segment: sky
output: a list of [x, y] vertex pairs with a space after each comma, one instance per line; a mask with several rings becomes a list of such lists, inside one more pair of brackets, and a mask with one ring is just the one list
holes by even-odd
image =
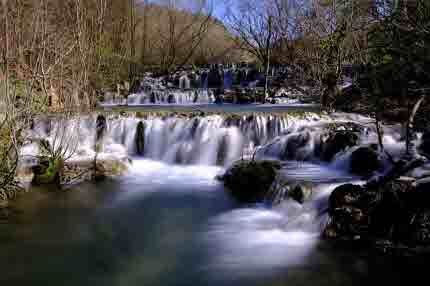
[[[206, 0], [209, 1], [213, 6], [213, 16], [221, 20], [224, 19], [225, 16], [228, 3], [227, 2], [232, 0]], [[174, 4], [180, 7], [186, 7], [191, 5], [193, 5], [189, 3], [197, 3], [203, 0], [196, 0], [192, 1], [188, 0], [149, 0], [149, 2], [154, 3], [161, 4], [176, 3]]]

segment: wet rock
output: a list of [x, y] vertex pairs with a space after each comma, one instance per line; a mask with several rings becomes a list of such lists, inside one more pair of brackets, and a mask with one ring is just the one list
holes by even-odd
[[348, 184], [337, 187], [334, 191], [333, 191], [329, 199], [329, 210], [330, 220], [323, 233], [325, 237], [332, 239], [350, 240], [351, 239], [356, 240], [361, 239], [363, 234], [366, 233], [369, 226], [368, 221], [369, 221], [367, 213], [362, 208], [360, 204], [360, 200], [364, 190], [361, 186]]
[[230, 114], [225, 118], [224, 123], [224, 124], [226, 127], [239, 126], [242, 119], [242, 116], [235, 114]]
[[419, 153], [424, 156], [430, 159], [430, 132], [428, 132], [423, 135], [421, 143], [419, 147], [418, 148]]
[[288, 141], [286, 142], [285, 149], [283, 157], [285, 159], [297, 159], [297, 152], [299, 149], [304, 147], [310, 142], [311, 138], [311, 134], [308, 132], [300, 132], [302, 133], [293, 134], [289, 136], [288, 137]]
[[170, 104], [172, 104], [176, 103], [176, 100], [174, 94], [170, 94], [169, 93], [168, 98], [167, 102]]
[[211, 69], [209, 73], [207, 79], [208, 88], [221, 88], [222, 86], [222, 79], [220, 74], [218, 70], [216, 69]]
[[191, 82], [188, 76], [186, 75], [184, 75], [179, 78], [179, 88], [182, 89], [190, 89], [191, 85]]
[[195, 92], [194, 90], [193, 96], [194, 94], [193, 99], [193, 103], [197, 103], [199, 98], [199, 94], [197, 90]]
[[369, 147], [361, 147], [354, 151], [351, 155], [351, 162], [350, 169], [352, 173], [362, 176], [370, 176], [374, 172], [380, 168], [381, 164], [378, 153]]
[[106, 119], [103, 115], [99, 115], [96, 120], [96, 139], [95, 146], [96, 151], [101, 152], [103, 148], [103, 142], [106, 135], [107, 129], [107, 123]]
[[413, 221], [410, 225], [410, 239], [409, 243], [413, 245], [426, 245], [426, 246], [430, 245], [430, 211], [426, 211], [424, 212], [418, 213], [413, 217]]
[[237, 103], [242, 104], [247, 104], [255, 102], [254, 98], [252, 96], [243, 94], [241, 94], [238, 96]]
[[150, 98], [150, 103], [153, 104], [155, 104], [157, 100], [157, 96], [156, 96], [155, 92], [151, 92], [150, 96], [149, 100]]
[[232, 195], [241, 202], [252, 203], [260, 202], [264, 200], [272, 184], [275, 180], [277, 172], [280, 168], [280, 163], [276, 161], [253, 161], [243, 160], [237, 162], [231, 167], [226, 172], [220, 179], [224, 182], [225, 187], [230, 190]]
[[361, 196], [364, 190], [362, 186], [350, 184], [346, 184], [338, 187], [331, 193], [329, 200], [329, 213], [333, 213], [337, 209], [342, 207], [346, 205], [358, 205]]
[[313, 191], [312, 186], [303, 184], [299, 185], [294, 185], [290, 187], [288, 193], [287, 191], [287, 196], [292, 199], [301, 204], [302, 204], [306, 201], [309, 200], [312, 195]]
[[350, 147], [357, 145], [359, 137], [355, 132], [351, 131], [335, 131], [337, 132], [332, 132], [323, 144], [322, 155], [321, 153], [322, 160], [327, 161], [331, 161], [335, 155], [344, 150]]
[[146, 127], [144, 122], [140, 121], [137, 126], [136, 133], [135, 141], [136, 145], [136, 151], [139, 156], [143, 156], [144, 155], [145, 145], [145, 131]]
[[[329, 239], [354, 240], [359, 236], [360, 240], [373, 241], [377, 248], [384, 250], [390, 249], [389, 253], [397, 252], [403, 253], [407, 250], [430, 246], [430, 203], [428, 203], [428, 192], [418, 186], [408, 178], [400, 178], [381, 185], [368, 185], [364, 188], [350, 184], [341, 186], [335, 189], [329, 198], [329, 210], [330, 220], [324, 231], [324, 236]], [[380, 240], [384, 242], [379, 245]]]
[[194, 138], [198, 128], [200, 124], [200, 122], [199, 118], [194, 118], [192, 122], [192, 126], [190, 130], [191, 137]]
[[217, 159], [217, 165], [223, 166], [226, 162], [227, 157], [228, 153], [228, 134], [223, 135], [218, 146]]
[[87, 181], [98, 180], [106, 178], [119, 176], [124, 174], [128, 170], [129, 166], [129, 159], [124, 157], [124, 158], [97, 160], [96, 162], [93, 160], [73, 161], [64, 163], [64, 166], [59, 175], [59, 181], [61, 185], [73, 184], [82, 182]]

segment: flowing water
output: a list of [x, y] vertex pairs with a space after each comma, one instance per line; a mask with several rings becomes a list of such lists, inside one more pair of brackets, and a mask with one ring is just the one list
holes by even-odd
[[[367, 121], [363, 118], [342, 115], [326, 118], [313, 114], [302, 116], [257, 115], [234, 117], [211, 116], [190, 118], [168, 117], [152, 117], [144, 118], [113, 116], [109, 117], [102, 156], [131, 156], [133, 160], [129, 172], [121, 177], [100, 182], [78, 184], [61, 191], [54, 188], [33, 188], [31, 192], [12, 203], [11, 208], [0, 213], [0, 281], [7, 285], [291, 285], [361, 285], [375, 282], [382, 278], [385, 283], [394, 283], [406, 280], [408, 275], [420, 270], [420, 265], [363, 252], [334, 248], [319, 237], [326, 218], [327, 197], [336, 186], [345, 182], [361, 182], [348, 172], [346, 167], [350, 151], [342, 153], [331, 163], [322, 163], [312, 155], [322, 124], [343, 121]], [[220, 182], [215, 179], [229, 164], [243, 156], [272, 157], [282, 158], [290, 156], [282, 151], [292, 136], [305, 132], [311, 133], [305, 144], [297, 144], [296, 157], [286, 160], [282, 171], [288, 180], [315, 184], [312, 199], [300, 205], [292, 201], [285, 201], [275, 206], [239, 204], [231, 198]], [[54, 146], [59, 134], [73, 134], [72, 141], [77, 144], [75, 160], [94, 155], [95, 115], [82, 120], [42, 121], [35, 125], [32, 135], [49, 139]], [[136, 151], [136, 126], [141, 120], [145, 126], [145, 150], [139, 157]], [[400, 148], [401, 139], [392, 128], [387, 128], [386, 139], [392, 152]], [[362, 130], [361, 145], [373, 141], [373, 130]], [[33, 144], [26, 147], [24, 157], [38, 152], [38, 147]], [[24, 162], [30, 165], [33, 161], [28, 158]]]

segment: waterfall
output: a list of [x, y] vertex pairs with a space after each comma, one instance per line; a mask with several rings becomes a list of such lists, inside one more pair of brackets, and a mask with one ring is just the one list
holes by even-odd
[[[289, 121], [287, 116], [260, 115], [226, 116], [215, 115], [205, 116], [196, 116], [188, 118], [173, 115], [164, 117], [153, 116], [143, 119], [133, 116], [127, 117], [111, 115], [107, 117], [107, 129], [103, 144], [103, 153], [99, 156], [139, 156], [172, 164], [226, 165], [242, 157], [250, 157], [256, 147], [266, 143], [285, 132]], [[56, 120], [51, 119], [39, 120], [31, 131], [33, 139], [45, 139], [53, 143], [58, 139], [58, 131], [63, 130], [73, 135], [73, 147], [68, 148], [75, 151], [74, 160], [95, 156], [96, 115], [81, 117], [80, 119]], [[34, 144], [25, 148], [27, 154], [40, 152]], [[140, 121], [144, 129], [140, 139], [137, 135], [137, 127]], [[137, 143], [143, 146], [142, 154], [138, 154]]]
[[127, 105], [157, 104], [181, 104], [204, 103], [211, 103], [214, 101], [214, 97], [211, 91], [203, 89], [187, 90], [169, 90], [161, 90], [143, 91], [139, 93], [129, 95], [127, 101]]
[[[337, 169], [346, 169], [352, 152], [361, 146], [369, 146], [377, 143], [376, 131], [369, 124], [369, 118], [342, 115], [326, 116], [310, 113], [299, 115], [288, 114], [274, 115], [253, 114], [249, 115], [215, 115], [186, 117], [177, 115], [165, 116], [151, 116], [144, 118], [114, 115], [107, 116], [107, 129], [103, 144], [103, 153], [99, 156], [118, 157], [128, 156], [145, 158], [172, 164], [201, 165], [212, 165], [225, 166], [241, 158], [273, 158], [282, 160], [318, 162], [323, 161], [324, 153], [330, 143], [327, 139], [332, 129], [357, 128], [358, 139], [355, 145], [335, 152], [327, 162]], [[75, 151], [73, 158], [77, 160], [95, 155], [96, 115], [78, 119], [62, 120], [41, 120], [32, 128], [33, 138], [44, 138], [53, 143], [58, 142], [58, 130], [67, 130], [67, 134], [73, 134], [73, 146], [68, 149]], [[384, 139], [386, 149], [395, 155], [401, 153], [403, 146], [402, 140], [396, 128], [384, 126]], [[37, 146], [32, 145], [24, 147], [25, 154], [38, 153]], [[139, 122], [142, 128], [141, 132], [136, 132]]]

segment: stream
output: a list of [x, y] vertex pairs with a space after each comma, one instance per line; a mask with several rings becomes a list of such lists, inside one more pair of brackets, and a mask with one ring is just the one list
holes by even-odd
[[[342, 152], [331, 162], [322, 162], [315, 155], [322, 126], [327, 123], [367, 121], [361, 116], [340, 114], [325, 119], [313, 113], [298, 117], [283, 115], [255, 115], [230, 118], [214, 115], [194, 118], [160, 117], [139, 118], [131, 116], [108, 115], [102, 157], [128, 156], [133, 160], [126, 175], [97, 182], [83, 182], [61, 190], [51, 186], [31, 187], [30, 192], [11, 203], [11, 207], [0, 212], [0, 281], [7, 285], [222, 285], [364, 285], [381, 280], [386, 284], [396, 284], [425, 273], [421, 262], [394, 258], [354, 249], [336, 247], [321, 239], [320, 234], [327, 220], [326, 208], [329, 195], [336, 186], [345, 183], [361, 183], [360, 178], [351, 174], [346, 167], [351, 151]], [[291, 200], [282, 201], [279, 205], [270, 206], [259, 204], [243, 205], [234, 200], [216, 177], [222, 174], [235, 160], [254, 154], [258, 159], [273, 158], [284, 160], [283, 171], [289, 181], [311, 183], [315, 185], [311, 199], [301, 205]], [[32, 131], [37, 136], [51, 140], [56, 132], [67, 132], [78, 146], [73, 160], [94, 156], [95, 115], [80, 120], [54, 121], [40, 121]], [[387, 148], [394, 153], [400, 150], [401, 141], [394, 127], [386, 127]], [[145, 125], [143, 154], [136, 154], [136, 127], [141, 120]], [[286, 144], [292, 144], [300, 134], [310, 134], [304, 143], [293, 144], [294, 153], [284, 154]], [[24, 164], [33, 163], [29, 155], [39, 152], [37, 146], [30, 144], [23, 152]], [[368, 129], [361, 132], [360, 145], [375, 141], [373, 130]]]

